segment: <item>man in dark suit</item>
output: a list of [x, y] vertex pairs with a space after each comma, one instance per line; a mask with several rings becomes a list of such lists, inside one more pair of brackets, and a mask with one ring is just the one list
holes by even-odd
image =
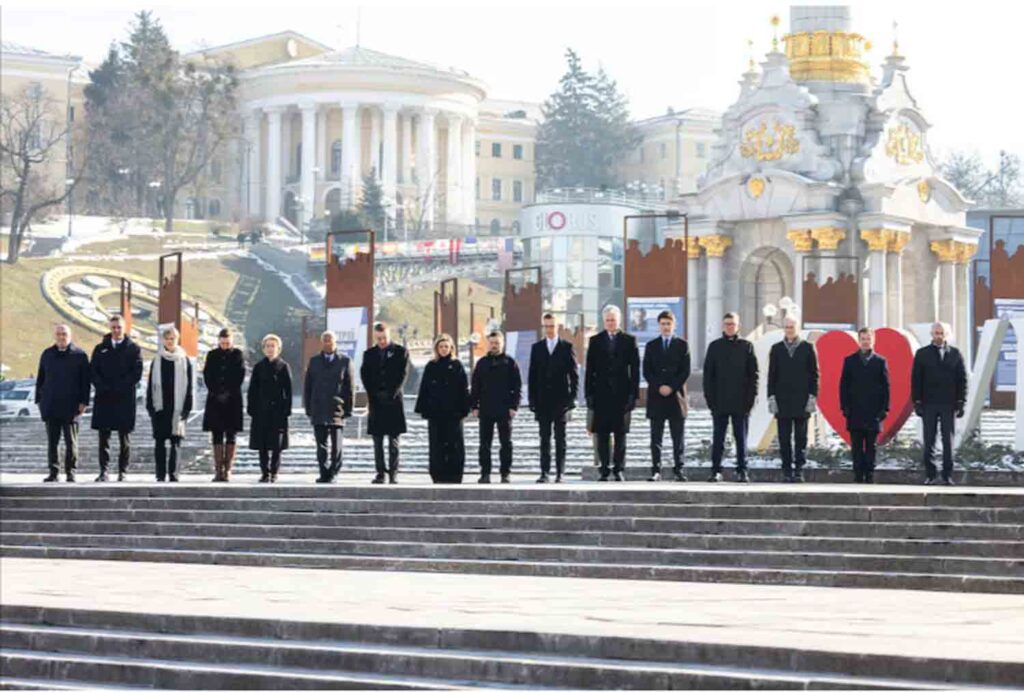
[[304, 409], [313, 426], [316, 446], [316, 454], [320, 473], [317, 483], [333, 483], [342, 465], [342, 433], [345, 419], [351, 417], [354, 401], [353, 369], [350, 359], [343, 353], [337, 350], [335, 333], [328, 330], [321, 334], [321, 353], [311, 357], [306, 369], [302, 400]]
[[99, 482], [107, 482], [110, 457], [110, 442], [112, 433], [116, 430], [119, 440], [118, 469], [117, 481], [125, 481], [131, 457], [131, 434], [134, 430], [137, 410], [136, 391], [143, 372], [143, 365], [140, 348], [125, 331], [125, 318], [116, 314], [109, 319], [109, 332], [93, 350], [90, 365], [94, 394], [91, 427], [99, 432], [99, 474], [95, 480]]
[[[368, 433], [373, 438], [376, 473], [373, 484], [382, 484], [387, 476], [389, 483], [396, 484], [399, 461], [399, 436], [407, 431], [404, 410], [403, 389], [409, 373], [409, 358], [406, 348], [391, 341], [388, 325], [381, 322], [375, 324], [373, 332], [375, 345], [364, 352], [360, 373], [361, 379], [368, 398]], [[384, 436], [388, 437], [388, 464], [384, 459]]]
[[647, 386], [646, 412], [650, 423], [652, 470], [650, 481], [659, 481], [661, 477], [661, 461], [664, 427], [668, 420], [672, 444], [673, 476], [675, 481], [686, 481], [683, 470], [685, 420], [687, 409], [685, 385], [692, 369], [688, 343], [681, 338], [674, 336], [675, 316], [670, 310], [664, 310], [658, 316], [660, 336], [648, 342], [645, 346], [642, 370]]
[[575, 408], [579, 382], [578, 367], [572, 343], [558, 337], [556, 320], [551, 313], [546, 313], [542, 319], [544, 338], [532, 345], [528, 376], [528, 404], [539, 425], [540, 439], [540, 459], [541, 473], [537, 483], [548, 483], [551, 464], [551, 438], [553, 427], [555, 437], [556, 483], [561, 482], [564, 471], [566, 454], [566, 425], [569, 411]]
[[805, 453], [807, 442], [808, 418], [815, 411], [819, 377], [815, 347], [801, 337], [796, 319], [792, 317], [786, 317], [783, 325], [784, 339], [773, 345], [770, 351], [767, 390], [769, 412], [776, 417], [780, 452], [784, 477], [786, 482], [804, 482], [803, 469], [806, 459]]
[[915, 353], [912, 370], [912, 397], [916, 414], [922, 418], [924, 437], [923, 461], [926, 473], [926, 484], [934, 484], [938, 481], [936, 467], [933, 460], [937, 429], [941, 425], [943, 460], [941, 480], [944, 485], [953, 485], [952, 475], [953, 467], [952, 442], [954, 430], [954, 417], [959, 418], [963, 416], [967, 392], [967, 375], [964, 360], [959, 350], [947, 343], [947, 331], [944, 323], [936, 322], [931, 327], [932, 342]]
[[709, 344], [706, 354], [703, 372], [703, 388], [706, 402], [712, 414], [713, 423], [712, 458], [712, 470], [708, 482], [718, 482], [722, 480], [721, 465], [727, 428], [731, 422], [736, 449], [736, 482], [747, 482], [746, 463], [746, 438], [748, 418], [756, 397], [759, 374], [757, 361], [752, 343], [739, 336], [739, 318], [732, 312], [723, 315], [723, 335]]
[[478, 482], [484, 484], [490, 483], [492, 465], [491, 450], [495, 426], [498, 430], [499, 440], [500, 479], [502, 483], [509, 483], [512, 464], [512, 448], [511, 429], [512, 421], [517, 414], [521, 396], [521, 376], [517, 362], [504, 352], [504, 335], [499, 331], [492, 331], [488, 336], [488, 353], [476, 363], [472, 376], [470, 399], [471, 414], [479, 419], [480, 428], [479, 439], [479, 460], [481, 475]]
[[79, 419], [89, 404], [91, 387], [91, 377], [89, 359], [85, 352], [71, 341], [71, 329], [65, 324], [58, 324], [54, 331], [54, 344], [43, 351], [40, 357], [35, 384], [35, 402], [39, 408], [40, 415], [45, 424], [49, 473], [43, 482], [57, 482], [59, 473], [58, 447], [62, 436], [64, 440], [64, 468], [67, 480], [75, 482], [78, 456], [78, 441]]
[[872, 483], [875, 460], [876, 442], [882, 422], [888, 414], [890, 398], [890, 387], [886, 360], [874, 352], [874, 330], [863, 326], [858, 332], [859, 349], [844, 360], [840, 383], [840, 406], [847, 421], [847, 430], [850, 432], [855, 482]]
[[[588, 409], [593, 413], [591, 432], [595, 435], [600, 463], [600, 481], [607, 481], [613, 472], [615, 481], [623, 481], [627, 435], [629, 431], [631, 414], [639, 397], [640, 362], [636, 339], [620, 330], [621, 312], [617, 306], [606, 306], [602, 312], [604, 330], [590, 338], [586, 360], [585, 393]], [[614, 455], [610, 449], [612, 436], [614, 440]]]

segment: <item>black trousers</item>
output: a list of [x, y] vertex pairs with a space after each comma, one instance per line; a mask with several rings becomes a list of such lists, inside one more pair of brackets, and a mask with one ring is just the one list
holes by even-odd
[[281, 460], [281, 450], [278, 448], [270, 449], [262, 448], [258, 450], [258, 455], [261, 472], [264, 476], [276, 475], [279, 471]]
[[872, 479], [875, 465], [876, 453], [876, 443], [878, 434], [877, 430], [850, 430], [851, 444], [855, 482], [864, 482]]
[[556, 474], [560, 475], [564, 473], [566, 454], [566, 418], [564, 414], [560, 416], [542, 416], [538, 418], [540, 441], [540, 468], [542, 474], [549, 475], [551, 467], [551, 439], [553, 431], [555, 440], [555, 462]]
[[943, 447], [942, 458], [942, 478], [947, 479], [951, 477], [953, 470], [953, 456], [952, 443], [955, 420], [954, 410], [951, 406], [941, 405], [925, 405], [922, 417], [924, 441], [923, 460], [927, 478], [934, 479], [937, 474], [937, 469], [933, 460], [936, 442], [937, 433], [941, 428], [941, 438]]
[[428, 419], [429, 461], [429, 472], [433, 483], [449, 483], [458, 484], [462, 482], [465, 464], [465, 450], [462, 419], [456, 418]]
[[652, 473], [660, 473], [662, 466], [662, 455], [664, 431], [666, 419], [669, 425], [672, 448], [673, 469], [680, 472], [683, 467], [684, 451], [685, 418], [681, 417], [665, 418], [650, 418], [650, 446], [652, 465]]
[[497, 427], [500, 447], [499, 454], [501, 476], [510, 473], [512, 465], [512, 458], [511, 419], [507, 417], [503, 418], [487, 418], [481, 417], [479, 423], [479, 463], [482, 474], [486, 475], [491, 473], [492, 465], [492, 457], [491, 448], [493, 440], [494, 428]]
[[[397, 473], [399, 464], [399, 452], [400, 448], [398, 435], [373, 435], [375, 467], [377, 475], [382, 475], [388, 473], [392, 474]], [[388, 440], [387, 449], [388, 462], [385, 466], [384, 441], [385, 436]]]
[[780, 454], [782, 459], [782, 469], [787, 473], [791, 472], [794, 467], [798, 471], [804, 467], [806, 460], [806, 454], [808, 423], [808, 417], [791, 418], [787, 417], [776, 417], [778, 429]]
[[55, 477], [60, 473], [60, 467], [58, 456], [58, 448], [62, 436], [64, 441], [64, 461], [65, 473], [71, 475], [76, 471], [78, 456], [78, 437], [79, 425], [77, 421], [45, 420], [47, 442], [49, 475]]
[[232, 430], [216, 430], [211, 431], [212, 441], [213, 445], [221, 445], [225, 444], [232, 445], [236, 444], [236, 432]]
[[711, 455], [712, 459], [712, 473], [721, 473], [726, 431], [731, 422], [735, 444], [736, 464], [737, 471], [746, 471], [746, 440], [748, 419], [746, 414], [713, 414], [713, 435]]
[[[131, 431], [117, 431], [119, 443], [118, 468], [119, 472], [126, 472], [129, 468], [131, 448]], [[113, 430], [107, 429], [101, 429], [99, 432], [99, 463], [101, 472], [105, 472], [108, 468], [110, 460], [110, 442]]]
[[[609, 474], [609, 464], [615, 472], [624, 472], [626, 448], [626, 432], [594, 432], [596, 440], [598, 457], [600, 464], [600, 476], [605, 479]], [[615, 441], [612, 447], [612, 437]]]
[[[321, 479], [333, 479], [340, 470], [342, 463], [342, 427], [330, 425], [314, 425], [314, 434], [316, 446], [316, 453]], [[280, 459], [280, 453], [277, 458]]]
[[[159, 438], [155, 439], [154, 453], [156, 470], [156, 477], [157, 481], [163, 481], [168, 478], [173, 481], [178, 481], [178, 475], [177, 470], [178, 451], [182, 438], [175, 436], [167, 438]], [[166, 443], [169, 443], [170, 451], [168, 455]]]

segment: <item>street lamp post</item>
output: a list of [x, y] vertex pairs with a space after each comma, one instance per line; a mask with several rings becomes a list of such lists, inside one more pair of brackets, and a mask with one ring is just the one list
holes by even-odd
[[[73, 158], [72, 125], [73, 119], [71, 101], [71, 80], [73, 73], [81, 67], [80, 63], [73, 66], [68, 70], [66, 88], [66, 128], [65, 132], [66, 154], [66, 177], [65, 184], [69, 187], [74, 184], [73, 173]], [[66, 202], [68, 221], [67, 235], [70, 239], [72, 233], [73, 205], [73, 190], [68, 190]]]

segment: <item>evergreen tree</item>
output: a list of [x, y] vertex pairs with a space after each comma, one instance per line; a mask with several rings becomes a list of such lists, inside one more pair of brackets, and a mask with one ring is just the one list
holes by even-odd
[[384, 232], [386, 220], [386, 207], [384, 201], [382, 186], [378, 182], [375, 168], [367, 175], [363, 176], [362, 183], [362, 196], [355, 209], [368, 226], [380, 234]]
[[617, 184], [616, 163], [639, 143], [639, 136], [630, 124], [627, 102], [614, 81], [601, 68], [595, 76], [585, 71], [576, 52], [569, 48], [566, 53], [567, 68], [560, 80], [558, 89], [543, 104], [542, 111], [544, 119], [538, 130], [536, 164], [538, 187], [582, 186], [589, 187], [611, 186]]

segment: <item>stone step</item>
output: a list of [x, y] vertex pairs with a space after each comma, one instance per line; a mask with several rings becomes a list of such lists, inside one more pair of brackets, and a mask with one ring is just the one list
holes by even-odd
[[[840, 689], [905, 688], [930, 689], [1012, 684], [1020, 664], [979, 661], [955, 661], [822, 651], [591, 635], [292, 622], [275, 620], [13, 607], [5, 610], [0, 630], [4, 636], [5, 660], [14, 660], [19, 677], [72, 679], [72, 675], [85, 673], [93, 680], [166, 686], [172, 682], [216, 682], [201, 687], [236, 686], [243, 681], [236, 676], [248, 674], [258, 687], [275, 681], [284, 688], [318, 688], [320, 680], [333, 678], [352, 687], [375, 681], [380, 687], [461, 686], [596, 689], [774, 689], [813, 688]], [[126, 670], [116, 673], [109, 664], [123, 660]], [[291, 685], [279, 682], [284, 673], [296, 675]]]
[[976, 540], [938, 541], [923, 539], [840, 538], [833, 537], [688, 534], [620, 531], [568, 530], [528, 530], [377, 527], [357, 526], [316, 526], [298, 524], [200, 523], [159, 522], [3, 520], [0, 526], [6, 534], [109, 534], [169, 536], [212, 535], [252, 539], [306, 539], [396, 542], [469, 543], [518, 543], [528, 545], [570, 545], [664, 549], [821, 553], [851, 553], [881, 555], [948, 556], [983, 558], [1024, 559], [1024, 541]]

